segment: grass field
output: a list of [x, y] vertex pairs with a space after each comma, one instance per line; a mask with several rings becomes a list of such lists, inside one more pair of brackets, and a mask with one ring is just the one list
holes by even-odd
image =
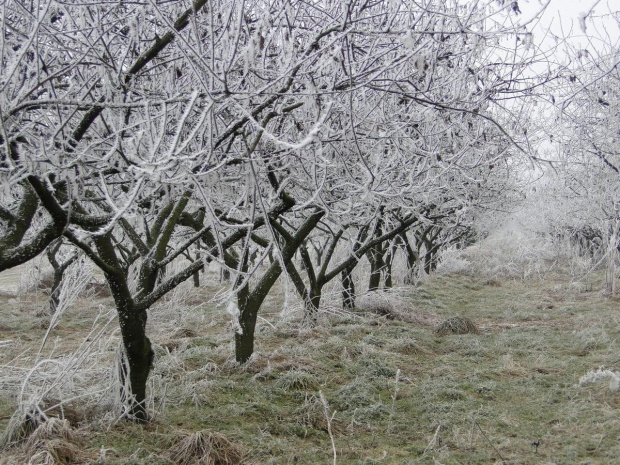
[[[437, 274], [416, 287], [400, 289], [389, 295], [397, 320], [361, 311], [348, 314], [333, 312], [316, 328], [303, 328], [295, 318], [280, 316], [281, 298], [277, 296], [265, 304], [259, 326], [256, 357], [244, 367], [233, 364], [230, 315], [208, 302], [216, 287], [181, 293], [152, 309], [149, 331], [157, 352], [151, 383], [153, 422], [144, 427], [118, 419], [114, 407], [113, 369], [118, 339], [110, 298], [84, 298], [67, 311], [38, 354], [49, 317], [35, 315], [46, 305], [45, 295], [0, 296], [0, 427], [6, 428], [18, 405], [36, 402], [52, 408], [48, 414], [67, 417], [69, 423], [56, 422], [56, 433], [39, 434], [0, 453], [0, 463], [171, 464], [175, 463], [320, 464], [601, 464], [620, 463], [620, 392], [610, 388], [610, 378], [580, 384], [580, 377], [602, 366], [612, 371], [620, 370], [618, 301], [606, 295], [602, 278], [593, 274], [587, 282], [573, 283], [568, 275], [557, 273], [530, 280], [491, 280], [459, 274]], [[434, 329], [444, 320], [457, 316], [469, 318], [478, 326], [479, 333], [436, 335]], [[71, 361], [83, 357], [73, 370]], [[21, 386], [27, 375], [32, 381]], [[68, 401], [58, 407], [58, 398]]]

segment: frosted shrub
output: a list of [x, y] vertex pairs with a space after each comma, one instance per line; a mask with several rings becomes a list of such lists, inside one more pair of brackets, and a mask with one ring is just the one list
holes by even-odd
[[462, 273], [468, 271], [472, 264], [464, 257], [463, 250], [452, 246], [443, 251], [438, 262], [437, 271], [443, 273]]

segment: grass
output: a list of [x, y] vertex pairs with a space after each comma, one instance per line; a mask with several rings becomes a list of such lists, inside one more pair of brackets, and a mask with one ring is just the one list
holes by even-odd
[[[390, 319], [370, 312], [331, 315], [319, 328], [303, 328], [294, 317], [278, 322], [281, 299], [275, 296], [261, 314], [269, 323], [259, 321], [257, 353], [245, 367], [232, 363], [231, 326], [226, 311], [207, 302], [214, 289], [187, 292], [183, 305], [166, 301], [152, 310], [148, 325], [157, 356], [151, 380], [152, 405], [156, 413], [154, 421], [145, 427], [117, 420], [109, 408], [94, 409], [90, 420], [72, 423], [75, 436], [64, 429], [61, 437], [35, 441], [0, 452], [0, 463], [26, 463], [28, 458], [64, 453], [75, 462], [120, 465], [194, 463], [303, 464], [333, 463], [331, 429], [339, 464], [534, 464], [620, 463], [620, 392], [611, 392], [608, 381], [579, 385], [580, 377], [602, 366], [617, 372], [620, 367], [617, 343], [620, 331], [617, 301], [604, 295], [602, 278], [594, 276], [587, 287], [572, 284], [568, 276], [557, 272], [541, 280], [491, 280], [459, 274], [433, 276], [418, 287], [399, 290], [396, 307], [402, 314], [404, 301], [411, 318]], [[0, 352], [0, 427], [5, 428], [15, 409], [21, 371], [30, 368], [45, 330], [44, 317], [36, 317], [37, 306], [47, 305], [44, 298], [31, 295], [20, 298], [19, 305], [0, 295], [0, 341], [13, 341]], [[74, 304], [50, 337], [55, 340], [43, 354], [50, 359], [61, 358], [79, 346], [99, 308], [112, 305], [107, 299]], [[480, 333], [435, 335], [437, 325], [455, 317], [470, 319]], [[118, 334], [114, 323], [99, 350], [102, 379], [113, 363]], [[327, 404], [331, 421], [325, 417]]]

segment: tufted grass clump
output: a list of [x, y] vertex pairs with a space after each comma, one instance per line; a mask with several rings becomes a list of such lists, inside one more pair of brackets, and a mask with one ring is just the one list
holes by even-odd
[[316, 378], [312, 374], [300, 369], [292, 369], [282, 375], [276, 383], [276, 386], [281, 389], [287, 391], [315, 391], [319, 389], [319, 384]]
[[379, 403], [381, 399], [377, 389], [368, 379], [357, 377], [349, 383], [341, 387], [337, 392], [337, 396], [334, 405], [340, 410], [347, 410], [351, 411]]
[[245, 455], [233, 442], [221, 434], [206, 430], [202, 430], [191, 434], [184, 434], [170, 450], [170, 457], [172, 462], [176, 465], [236, 465], [242, 463]]
[[29, 457], [28, 464], [40, 464], [67, 465], [80, 463], [80, 449], [75, 445], [65, 440], [59, 439], [52, 439], [39, 442], [34, 446], [30, 452]]
[[65, 441], [75, 443], [79, 442], [80, 437], [76, 430], [72, 428], [68, 420], [51, 417], [46, 421], [40, 424], [34, 431], [28, 439], [26, 447], [31, 448], [35, 447], [38, 443], [55, 439], [61, 439]]
[[444, 336], [452, 334], [478, 334], [481, 332], [472, 320], [458, 316], [447, 319], [435, 328], [434, 332], [436, 336]]
[[77, 431], [72, 428], [68, 420], [51, 417], [46, 421], [40, 424], [29, 437], [26, 443], [26, 451], [29, 458], [29, 463], [49, 463], [61, 465], [77, 463], [81, 454], [80, 446], [81, 444], [81, 438]]

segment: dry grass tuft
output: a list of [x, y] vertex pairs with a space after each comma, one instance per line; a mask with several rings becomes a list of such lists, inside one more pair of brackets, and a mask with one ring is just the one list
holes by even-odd
[[68, 465], [83, 462], [79, 460], [80, 454], [80, 450], [73, 444], [61, 439], [51, 439], [53, 440], [44, 441], [37, 443], [30, 451], [28, 465]]
[[38, 443], [55, 439], [60, 439], [74, 443], [79, 441], [79, 436], [75, 430], [71, 426], [68, 420], [55, 418], [52, 418], [40, 424], [28, 439], [26, 446], [30, 449], [36, 446]]
[[26, 445], [29, 449], [42, 441], [46, 441], [54, 439], [60, 439], [75, 442], [78, 440], [78, 435], [71, 426], [69, 420], [52, 417], [48, 416], [36, 407], [32, 407], [24, 414], [18, 410], [11, 419], [6, 429], [2, 439], [2, 445], [6, 447], [19, 444], [27, 440]]
[[448, 319], [435, 328], [435, 336], [443, 336], [451, 334], [478, 334], [481, 332], [478, 328], [470, 319], [456, 316]]
[[79, 444], [80, 438], [77, 432], [72, 428], [66, 419], [50, 418], [48, 420], [40, 424], [27, 440], [25, 447], [28, 458], [28, 464], [61, 465], [79, 463], [80, 449], [76, 444]]
[[202, 430], [192, 434], [187, 435], [179, 440], [171, 449], [171, 460], [176, 465], [235, 465], [243, 462], [244, 455], [240, 449], [223, 435], [206, 430]]

